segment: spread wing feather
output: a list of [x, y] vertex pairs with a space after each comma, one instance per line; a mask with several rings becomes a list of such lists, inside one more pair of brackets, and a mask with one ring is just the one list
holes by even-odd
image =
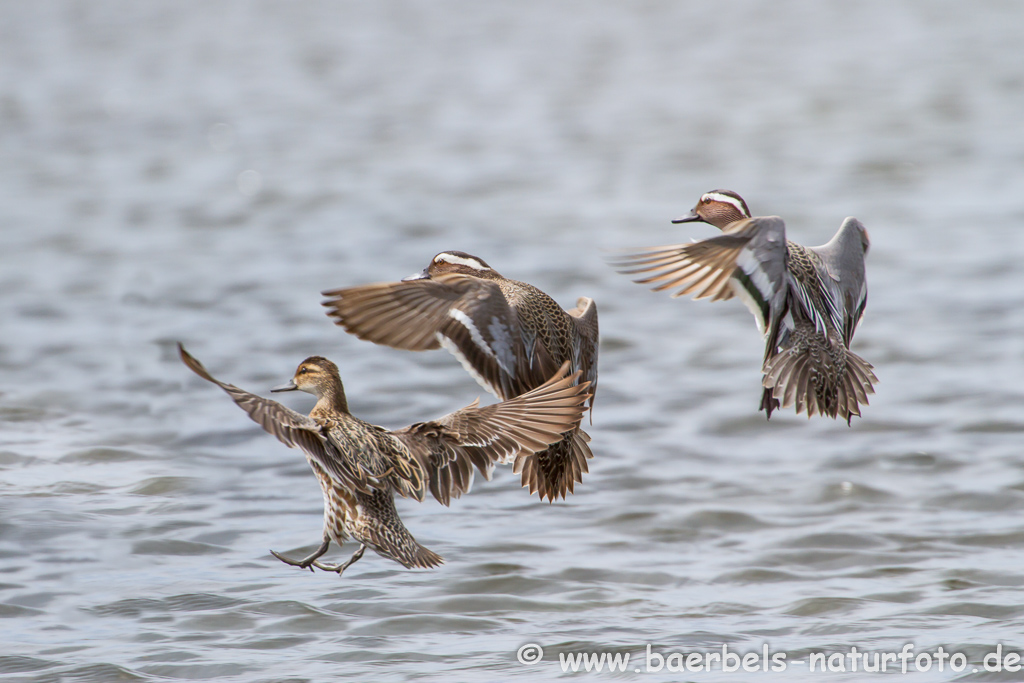
[[572, 430], [580, 421], [590, 394], [586, 381], [575, 385], [580, 373], [568, 374], [569, 363], [565, 363], [551, 379], [534, 390], [497, 404], [480, 407], [477, 402], [436, 420], [415, 424], [394, 432], [428, 473], [431, 493], [443, 504], [469, 490], [472, 480], [474, 465], [488, 480], [495, 465], [514, 462], [518, 455], [535, 453], [562, 439], [564, 433]]
[[445, 347], [454, 354], [481, 384], [500, 398], [517, 395], [540, 383], [556, 370], [557, 365], [532, 384], [522, 374], [531, 367], [523, 368], [515, 353], [515, 345], [520, 336], [519, 324], [496, 283], [459, 274], [449, 274], [432, 278], [370, 285], [324, 291], [324, 305], [335, 322], [357, 337], [380, 344], [406, 350], [427, 350]]
[[721, 235], [688, 244], [659, 247], [624, 257], [612, 265], [627, 274], [653, 273], [635, 282], [652, 285], [654, 291], [674, 290], [672, 297], [693, 295], [694, 299], [727, 300], [738, 294], [754, 315], [762, 332], [766, 332], [786, 296], [787, 278], [786, 274], [787, 258], [784, 222], [779, 217], [769, 216], [741, 220], [726, 226]]
[[838, 309], [835, 315], [836, 329], [841, 331], [845, 344], [849, 346], [866, 307], [867, 289], [865, 274], [865, 257], [870, 245], [866, 229], [856, 218], [847, 217], [834, 237], [827, 244], [816, 247], [808, 247], [808, 250], [817, 254], [824, 266], [823, 280], [827, 280], [832, 298]]

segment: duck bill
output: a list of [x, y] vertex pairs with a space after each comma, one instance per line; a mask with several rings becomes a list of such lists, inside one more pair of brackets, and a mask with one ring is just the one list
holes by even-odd
[[679, 224], [693, 222], [703, 222], [703, 219], [695, 212], [691, 212], [690, 214], [670, 221], [674, 224]]
[[299, 389], [292, 378], [291, 380], [283, 384], [274, 387], [269, 390], [273, 393], [278, 392], [294, 391]]
[[413, 281], [426, 279], [430, 279], [428, 269], [425, 269], [419, 273], [407, 276], [402, 279], [403, 282]]

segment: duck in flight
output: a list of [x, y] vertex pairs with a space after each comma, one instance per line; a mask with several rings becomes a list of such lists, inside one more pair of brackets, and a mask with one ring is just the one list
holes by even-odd
[[[277, 392], [298, 390], [313, 394], [318, 399], [308, 417], [279, 403], [217, 380], [179, 344], [179, 354], [185, 365], [202, 378], [219, 386], [256, 422], [286, 445], [303, 451], [320, 484], [324, 501], [323, 541], [313, 553], [299, 561], [271, 551], [274, 556], [289, 565], [340, 573], [360, 559], [367, 548], [408, 568], [431, 568], [444, 562], [440, 556], [419, 544], [402, 522], [394, 505], [394, 493], [421, 501], [428, 490], [442, 505], [470, 490], [474, 466], [488, 480], [496, 464], [507, 464], [559, 441], [579, 423], [590, 395], [588, 382], [578, 382], [578, 373], [570, 374], [566, 363], [537, 388], [511, 400], [481, 407], [476, 403], [440, 418], [392, 431], [363, 421], [350, 413], [337, 365], [321, 356], [312, 356], [301, 362], [290, 381], [271, 390]], [[332, 542], [342, 545], [349, 536], [361, 545], [347, 562], [337, 564], [320, 562]]]
[[695, 242], [650, 248], [622, 258], [613, 265], [628, 274], [651, 273], [635, 282], [653, 285], [653, 291], [673, 290], [673, 297], [693, 294], [694, 299], [727, 300], [737, 295], [751, 310], [766, 341], [763, 368], [762, 408], [769, 418], [775, 408], [795, 405], [796, 413], [819, 414], [851, 421], [867, 403], [877, 381], [872, 365], [850, 350], [850, 344], [864, 313], [867, 297], [864, 262], [869, 246], [868, 232], [856, 218], [846, 218], [831, 241], [818, 247], [805, 247], [786, 239], [785, 223], [778, 216], [752, 217], [744, 199], [731, 190], [716, 190], [703, 194], [690, 214], [672, 222], [705, 222], [722, 230], [722, 235]]
[[[572, 310], [563, 310], [551, 297], [530, 284], [505, 278], [480, 258], [460, 251], [446, 251], [435, 255], [423, 272], [398, 282], [365, 285], [324, 291], [326, 312], [340, 326], [361, 339], [400, 349], [419, 351], [444, 348], [456, 356], [471, 375], [499, 399], [507, 400], [539, 387], [565, 362], [590, 386], [590, 409], [596, 389], [599, 333], [596, 304], [589, 297], [580, 297]], [[587, 460], [593, 457], [589, 445], [590, 437], [578, 425], [562, 439], [539, 453], [521, 455], [514, 464], [514, 471], [521, 474], [523, 486], [549, 500], [568, 495], [588, 470]]]

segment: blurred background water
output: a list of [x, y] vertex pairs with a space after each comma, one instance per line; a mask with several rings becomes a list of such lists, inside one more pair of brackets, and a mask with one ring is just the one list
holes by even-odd
[[[1014, 673], [969, 675], [995, 645], [1024, 650], [1024, 417], [1024, 118], [1023, 6], [1012, 2], [728, 2], [310, 2], [5, 2], [0, 9], [0, 676], [13, 681], [543, 680], [560, 676], [557, 653], [712, 650], [811, 652], [861, 650], [963, 651], [972, 663], [962, 674], [930, 672], [918, 680], [1020, 680]], [[355, 413], [393, 428], [458, 409], [483, 392], [447, 353], [401, 353], [357, 341], [330, 324], [319, 304], [321, 289], [405, 277], [445, 248], [478, 254], [506, 276], [534, 283], [568, 307], [582, 294], [598, 301], [602, 332], [601, 385], [590, 430], [595, 458], [575, 496], [551, 506], [530, 498], [507, 469], [450, 507], [399, 502], [409, 529], [448, 561], [434, 572], [409, 572], [370, 553], [341, 578], [286, 568], [266, 551], [303, 552], [320, 540], [320, 494], [303, 458], [260, 431], [222, 393], [192, 376], [175, 357], [179, 339], [219, 377], [259, 393], [288, 378], [304, 356], [322, 353], [339, 363]], [[711, 227], [670, 225], [706, 190], [722, 187], [742, 192], [755, 214], [782, 214], [796, 242], [823, 244], [848, 214], [861, 218], [871, 233], [868, 311], [853, 348], [877, 367], [878, 393], [854, 426], [782, 412], [769, 423], [758, 413], [761, 343], [749, 314], [736, 302], [712, 305], [653, 294], [606, 267], [607, 250], [668, 243], [715, 234]], [[525, 668], [515, 657], [525, 642], [544, 645], [544, 662]], [[818, 678], [794, 663], [784, 680]], [[288, 395], [284, 403], [308, 411], [311, 398]], [[643, 680], [680, 680], [664, 671]]]

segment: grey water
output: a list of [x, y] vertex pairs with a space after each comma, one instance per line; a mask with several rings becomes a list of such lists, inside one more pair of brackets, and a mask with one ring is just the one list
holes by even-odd
[[[1024, 58], [1024, 6], [1010, 2], [611, 2], [141, 3], [56, 1], [0, 4], [0, 677], [12, 681], [499, 681], [559, 679], [565, 653], [632, 653], [629, 670], [588, 679], [733, 680], [739, 673], [646, 671], [645, 653], [787, 652], [787, 670], [746, 677], [796, 681], [866, 674], [809, 672], [811, 653], [962, 652], [965, 669], [916, 673], [914, 680], [1020, 680], [1020, 673], [984, 671], [986, 653], [1024, 651]], [[602, 339], [590, 472], [568, 500], [549, 505], [527, 495], [508, 467], [450, 506], [398, 501], [406, 525], [447, 563], [433, 571], [410, 571], [370, 553], [340, 577], [288, 568], [267, 552], [308, 553], [320, 540], [321, 497], [303, 457], [262, 432], [223, 393], [189, 373], [175, 355], [179, 339], [218, 377], [264, 395], [312, 353], [337, 361], [356, 415], [393, 428], [449, 413], [484, 393], [447, 352], [403, 353], [356, 340], [331, 324], [320, 307], [320, 290], [404, 277], [449, 248], [477, 254], [506, 276], [534, 283], [569, 308], [583, 294], [598, 301]], [[740, 191], [756, 214], [781, 214], [796, 242], [823, 244], [850, 214], [870, 230], [868, 308], [852, 348], [876, 366], [878, 393], [853, 425], [781, 411], [768, 422], [758, 413], [761, 342], [749, 313], [736, 301], [712, 304], [654, 294], [607, 267], [615, 251], [714, 235], [710, 227], [669, 223], [715, 187]], [[541, 661], [522, 665], [516, 653], [529, 643], [543, 646]], [[288, 406], [308, 411], [310, 396], [284, 395]]]

